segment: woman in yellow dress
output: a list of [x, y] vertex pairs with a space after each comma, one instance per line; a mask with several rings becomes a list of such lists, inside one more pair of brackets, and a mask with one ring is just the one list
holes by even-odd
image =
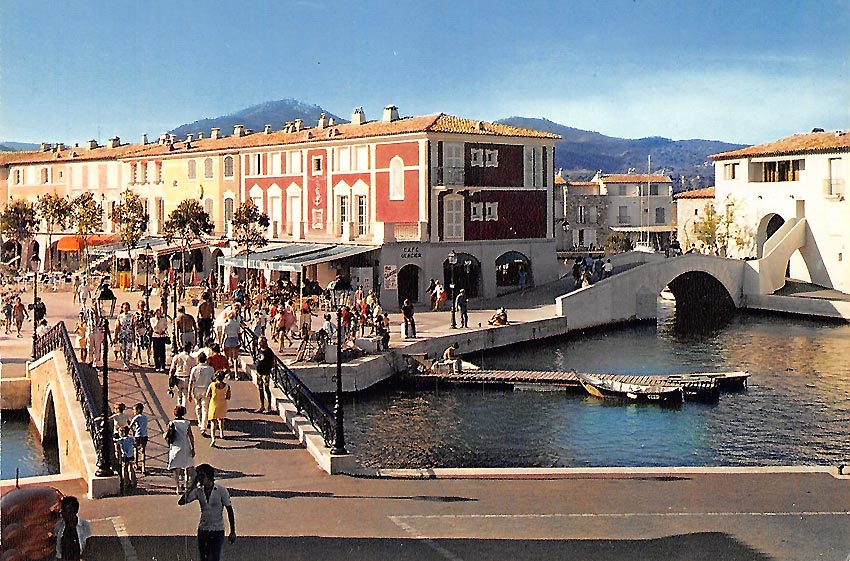
[[208, 387], [206, 396], [209, 404], [209, 411], [208, 418], [211, 422], [211, 446], [215, 447], [216, 437], [216, 427], [218, 427], [220, 439], [224, 439], [223, 430], [223, 424], [226, 417], [228, 408], [227, 403], [231, 396], [230, 386], [224, 382], [225, 374], [223, 370], [217, 373], [215, 381]]

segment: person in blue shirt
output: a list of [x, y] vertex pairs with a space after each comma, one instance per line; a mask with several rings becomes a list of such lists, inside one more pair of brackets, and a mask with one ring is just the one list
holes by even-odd
[[146, 472], [146, 447], [148, 440], [148, 421], [147, 417], [143, 412], [145, 406], [141, 403], [137, 403], [134, 407], [135, 414], [130, 423], [133, 433], [135, 448], [135, 466], [143, 476]]
[[120, 437], [117, 442], [120, 452], [120, 456], [119, 460], [120, 464], [122, 493], [136, 487], [137, 482], [136, 475], [134, 468], [135, 448], [135, 438], [130, 435], [130, 427], [125, 425], [119, 428]]

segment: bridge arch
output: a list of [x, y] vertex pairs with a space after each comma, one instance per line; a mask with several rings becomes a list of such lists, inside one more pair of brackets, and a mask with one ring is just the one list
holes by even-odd
[[61, 471], [61, 456], [58, 449], [59, 445], [59, 432], [53, 389], [49, 385], [44, 394], [44, 401], [41, 418], [36, 420], [38, 430], [44, 452], [56, 459]]

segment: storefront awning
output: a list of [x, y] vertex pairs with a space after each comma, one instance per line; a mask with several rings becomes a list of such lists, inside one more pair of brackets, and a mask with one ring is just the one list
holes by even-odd
[[611, 230], [617, 232], [658, 232], [656, 233], [670, 232], [676, 229], [670, 225], [648, 225], [650, 226], [645, 226], [613, 227], [615, 226], [610, 227]]
[[370, 246], [335, 244], [288, 244], [248, 254], [244, 252], [240, 255], [229, 257], [221, 257], [217, 260], [219, 265], [242, 268], [246, 268], [246, 260], [248, 268], [253, 269], [300, 272], [303, 267], [342, 259], [375, 250], [378, 246]]
[[116, 234], [95, 234], [90, 236], [84, 241], [82, 237], [74, 235], [69, 236], [65, 236], [59, 239], [57, 243], [57, 250], [68, 252], [81, 252], [87, 245], [90, 249], [97, 246], [100, 246], [116, 242], [120, 237]]

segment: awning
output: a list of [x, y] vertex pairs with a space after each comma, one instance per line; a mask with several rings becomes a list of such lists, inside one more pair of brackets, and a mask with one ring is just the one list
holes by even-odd
[[83, 250], [86, 245], [90, 248], [116, 242], [120, 237], [116, 234], [95, 234], [88, 237], [85, 243], [81, 236], [72, 235], [60, 238], [57, 243], [57, 250], [68, 252], [79, 252]]
[[671, 232], [676, 229], [671, 225], [648, 225], [650, 226], [618, 227], [610, 227], [611, 230], [617, 232], [658, 232], [656, 233]]
[[249, 256], [244, 252], [240, 255], [229, 257], [219, 257], [218, 261], [219, 265], [243, 268], [247, 266], [251, 269], [257, 269], [296, 272], [300, 272], [303, 267], [346, 258], [378, 249], [378, 246], [332, 244], [288, 244], [257, 252], [251, 252]]

